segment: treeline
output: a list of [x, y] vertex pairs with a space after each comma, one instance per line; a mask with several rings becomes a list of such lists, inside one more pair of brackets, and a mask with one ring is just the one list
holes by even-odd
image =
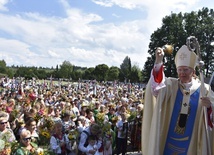
[[142, 82], [142, 72], [139, 68], [138, 66], [134, 65], [132, 67], [130, 58], [127, 56], [123, 61], [119, 68], [115, 66], [110, 67], [105, 64], [100, 64], [94, 67], [86, 68], [88, 67], [79, 67], [72, 64], [68, 61], [64, 61], [61, 65], [57, 65], [55, 68], [31, 67], [15, 66], [7, 67], [6, 62], [3, 60], [0, 61], [0, 70], [1, 76], [7, 76], [11, 78], [14, 77], [23, 77], [26, 79], [30, 79], [34, 78], [39, 79], [47, 79], [51, 78], [56, 79], [66, 79], [74, 81], [78, 81], [80, 79], [92, 80], [96, 79], [98, 81], [112, 81], [117, 80], [122, 82], [126, 81], [130, 81], [133, 83], [137, 83]]

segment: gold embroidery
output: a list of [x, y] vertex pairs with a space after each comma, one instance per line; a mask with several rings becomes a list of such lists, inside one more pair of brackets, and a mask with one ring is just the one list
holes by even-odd
[[188, 137], [180, 138], [176, 138], [170, 137], [172, 139], [176, 141], [186, 141], [190, 138]]
[[185, 133], [186, 126], [186, 122], [187, 122], [190, 111], [190, 106], [189, 99], [188, 99], [190, 96], [190, 91], [188, 90], [182, 89], [182, 85], [180, 85], [180, 88], [184, 96], [183, 101], [180, 103], [181, 105], [180, 113], [177, 119], [176, 125], [174, 131], [176, 133], [182, 135]]
[[190, 105], [189, 108], [186, 120], [185, 119], [186, 122], [185, 122], [185, 126], [184, 127], [180, 127], [179, 125], [180, 117], [181, 115], [178, 116], [178, 117], [174, 131], [175, 133], [183, 135], [185, 132], [186, 127], [186, 123], [188, 119], [188, 118], [190, 111]]
[[187, 55], [185, 53], [181, 53], [179, 56], [180, 59], [183, 60], [187, 58]]
[[178, 127], [180, 126], [176, 124], [175, 130], [174, 131], [178, 134], [182, 134], [183, 135], [185, 131], [185, 127], [181, 128], [182, 127]]
[[178, 155], [185, 152], [186, 148], [182, 148], [172, 145], [174, 144], [168, 143], [167, 145], [170, 150], [171, 148], [171, 151], [173, 151], [172, 155]]

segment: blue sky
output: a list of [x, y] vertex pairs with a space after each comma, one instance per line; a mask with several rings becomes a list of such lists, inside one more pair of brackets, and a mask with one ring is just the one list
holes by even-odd
[[100, 64], [105, 64], [109, 66], [120, 66], [126, 56], [130, 57], [132, 65], [136, 65], [142, 69], [148, 56], [147, 52], [151, 34], [161, 26], [163, 17], [172, 13], [197, 11], [203, 7], [214, 8], [214, 1], [212, 0], [158, 0], [0, 0], [0, 60], [5, 60], [8, 66], [15, 65], [21, 66], [54, 67], [61, 65], [63, 61], [70, 61], [74, 66], [89, 67], [94, 67]]

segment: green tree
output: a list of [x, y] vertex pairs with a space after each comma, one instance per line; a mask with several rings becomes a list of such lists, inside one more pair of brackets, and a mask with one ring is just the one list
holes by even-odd
[[78, 79], [82, 79], [84, 71], [83, 71], [80, 69], [76, 70], [72, 73], [72, 76], [71, 76], [74, 81], [78, 81]]
[[185, 28], [191, 33], [189, 34], [195, 35], [198, 39], [200, 46], [200, 53], [201, 57], [205, 64], [204, 67], [204, 73], [205, 77], [210, 77], [213, 72], [214, 68], [213, 64], [214, 56], [214, 48], [211, 44], [214, 40], [214, 18], [214, 14], [213, 9], [209, 10], [208, 8], [202, 8], [204, 9], [197, 11], [199, 12], [191, 12], [190, 14], [186, 13], [184, 14], [184, 18], [186, 22], [185, 24]]
[[107, 81], [111, 81], [118, 80], [119, 76], [120, 69], [118, 67], [112, 66], [111, 68], [110, 66], [107, 76]]
[[18, 76], [23, 77], [26, 79], [32, 79], [32, 77], [36, 77], [37, 78], [36, 74], [35, 73], [35, 67], [19, 67], [16, 72], [14, 76], [16, 77], [20, 77]]
[[130, 78], [129, 78], [132, 83], [135, 83], [143, 81], [142, 80], [142, 74], [140, 69], [139, 66], [135, 65], [133, 65], [133, 67], [131, 69], [131, 74]]
[[69, 79], [70, 78], [73, 71], [73, 66], [69, 61], [65, 61], [61, 64], [63, 65], [60, 65], [59, 73], [60, 77], [61, 78], [65, 78]]
[[6, 63], [4, 60], [1, 60], [0, 63], [0, 73], [3, 74], [7, 74], [7, 70]]
[[150, 72], [153, 66], [155, 58], [155, 51], [157, 47], [161, 47], [166, 44], [174, 44], [174, 51], [172, 55], [165, 55], [164, 60], [165, 72], [166, 76], [177, 77], [176, 68], [174, 62], [174, 57], [179, 48], [186, 43], [186, 39], [190, 36], [195, 36], [198, 40], [201, 47], [201, 52], [202, 59], [205, 63], [205, 76], [208, 77], [213, 71], [213, 46], [209, 45], [214, 41], [214, 31], [213, 33], [214, 25], [214, 14], [213, 9], [209, 10], [208, 8], [204, 8], [197, 12], [185, 13], [186, 14], [179, 13], [177, 14], [173, 13], [169, 16], [164, 17], [162, 21], [162, 26], [154, 32], [151, 36], [151, 41], [149, 45], [149, 49], [148, 52], [151, 56], [147, 59], [147, 61], [144, 66], [143, 70], [144, 82], [148, 81]]
[[45, 70], [44, 69], [40, 69], [37, 71], [37, 75], [38, 79], [45, 79], [47, 76], [47, 74]]
[[96, 69], [93, 67], [89, 67], [91, 68], [86, 69], [83, 75], [83, 79], [91, 80], [95, 79], [94, 70]]
[[120, 66], [120, 73], [119, 77], [121, 81], [123, 81], [129, 79], [131, 72], [131, 60], [127, 55], [124, 60], [123, 61], [123, 62]]
[[150, 77], [151, 69], [153, 68], [154, 64], [154, 60], [150, 57], [148, 57], [147, 60], [144, 65], [144, 69], [142, 71], [142, 81], [143, 83], [147, 83], [147, 81], [148, 81]]
[[94, 73], [96, 77], [96, 80], [99, 81], [106, 81], [107, 77], [107, 75], [109, 68], [106, 64], [99, 64], [101, 65], [97, 65], [95, 68]]

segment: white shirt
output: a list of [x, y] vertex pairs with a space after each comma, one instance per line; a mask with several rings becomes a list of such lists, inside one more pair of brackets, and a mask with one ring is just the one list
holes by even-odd
[[[88, 137], [88, 135], [84, 132], [82, 132], [80, 136], [80, 139], [78, 149], [83, 152], [86, 152], [84, 153], [88, 152], [87, 146], [86, 148], [84, 145]], [[99, 149], [101, 147], [102, 141], [100, 140], [98, 140], [96, 144]], [[91, 135], [90, 131], [90, 127], [88, 127], [84, 130], [87, 131], [88, 134]]]
[[121, 119], [120, 121], [118, 121], [116, 125], [118, 129], [118, 138], [126, 138], [126, 131], [127, 133], [126, 128], [123, 130], [123, 124], [128, 121], [123, 122]]

